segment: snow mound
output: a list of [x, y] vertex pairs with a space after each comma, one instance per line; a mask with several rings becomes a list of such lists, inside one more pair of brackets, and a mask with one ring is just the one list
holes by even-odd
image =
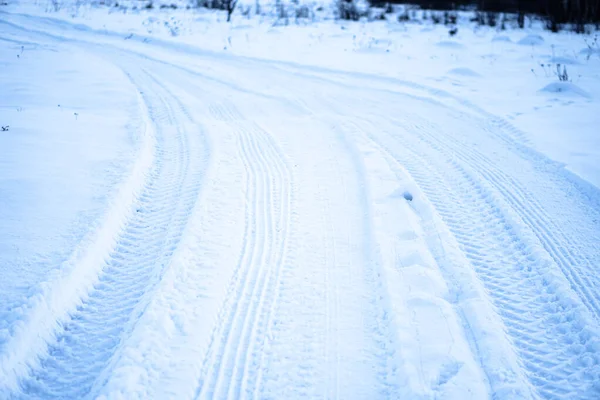
[[499, 35], [492, 38], [492, 42], [512, 42], [512, 40], [507, 36], [503, 35]]
[[453, 41], [441, 41], [435, 44], [439, 47], [440, 47], [456, 49], [461, 49], [465, 47], [465, 46], [460, 43]]
[[480, 77], [481, 75], [469, 68], [464, 67], [460, 67], [458, 68], [454, 68], [448, 71], [448, 74], [457, 75], [467, 77]]
[[579, 65], [580, 63], [579, 61], [572, 57], [564, 56], [562, 57], [551, 57], [549, 58], [549, 62], [557, 64], [568, 65]]
[[549, 84], [540, 90], [542, 92], [567, 95], [579, 96], [587, 98], [592, 97], [588, 93], [576, 85], [570, 82], [554, 82]]
[[541, 45], [544, 43], [544, 39], [540, 35], [534, 34], [529, 34], [524, 37], [518, 41], [518, 44], [523, 45], [530, 45], [534, 46]]

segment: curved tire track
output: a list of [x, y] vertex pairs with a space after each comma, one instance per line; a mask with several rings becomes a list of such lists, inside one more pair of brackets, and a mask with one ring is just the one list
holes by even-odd
[[147, 184], [140, 197], [133, 216], [123, 228], [114, 250], [107, 259], [98, 282], [88, 296], [56, 335], [56, 340], [49, 345], [48, 354], [40, 363], [41, 367], [33, 371], [30, 378], [22, 382], [24, 396], [51, 398], [82, 398], [88, 394], [97, 378], [108, 365], [112, 356], [143, 310], [145, 297], [150, 295], [154, 286], [160, 279], [170, 259], [178, 244], [200, 189], [203, 166], [200, 157], [191, 157], [189, 153], [197, 149], [191, 148], [186, 133], [181, 130], [179, 120], [181, 116], [172, 106], [174, 99], [147, 74], [136, 72], [132, 78], [140, 87], [144, 87], [144, 98], [157, 132], [156, 160]]
[[[387, 145], [379, 142], [395, 159], [406, 167], [432, 203], [457, 240], [482, 281], [502, 318], [530, 381], [541, 397], [549, 399], [560, 398], [565, 395], [575, 398], [596, 398], [600, 393], [600, 358], [597, 353], [600, 345], [594, 326], [587, 324], [582, 305], [570, 299], [568, 290], [552, 272], [553, 265], [539, 253], [540, 249], [529, 238], [516, 223], [518, 219], [511, 203], [505, 202], [491, 182], [492, 176], [477, 172], [476, 167], [487, 165], [481, 161], [472, 167], [460, 159], [462, 155], [449, 144], [435, 143], [434, 134], [413, 129], [413, 133], [389, 134]], [[416, 133], [418, 138], [409, 137]]]
[[528, 226], [551, 258], [561, 270], [570, 283], [571, 289], [575, 291], [596, 319], [600, 322], [600, 289], [596, 282], [594, 264], [587, 251], [580, 248], [578, 241], [566, 234], [563, 230], [544, 209], [535, 196], [515, 179], [499, 168], [487, 157], [475, 149], [468, 149], [457, 141], [446, 140], [442, 137], [434, 135], [435, 128], [430, 126], [421, 130], [422, 136], [430, 146], [441, 152], [445, 152], [448, 158], [450, 150], [456, 158], [478, 172], [491, 186], [504, 195], [504, 199]]
[[290, 225], [291, 191], [292, 177], [285, 161], [270, 136], [252, 123], [241, 121], [242, 115], [226, 102], [211, 105], [210, 110], [214, 118], [234, 127], [238, 137], [238, 151], [247, 172], [246, 181], [246, 213], [244, 245], [228, 291], [228, 295], [205, 362], [200, 385], [197, 392], [198, 398], [251, 398], [260, 391], [261, 367], [264, 357], [261, 353], [264, 348], [266, 336], [276, 304], [280, 276], [284, 263]]

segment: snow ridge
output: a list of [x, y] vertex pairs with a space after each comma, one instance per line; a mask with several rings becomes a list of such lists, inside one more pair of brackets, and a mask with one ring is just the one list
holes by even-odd
[[42, 291], [38, 297], [32, 300], [31, 311], [26, 321], [16, 328], [14, 334], [9, 340], [6, 347], [9, 351], [2, 355], [0, 362], [0, 394], [7, 390], [16, 390], [18, 379], [28, 373], [29, 369], [40, 365], [38, 358], [48, 354], [47, 344], [55, 340], [56, 334], [73, 311], [85, 300], [96, 283], [108, 256], [118, 245], [117, 238], [123, 227], [133, 214], [133, 209], [139, 198], [146, 182], [154, 160], [156, 142], [155, 133], [144, 101], [140, 95], [139, 102], [143, 129], [141, 129], [139, 154], [132, 168], [130, 176], [120, 185], [98, 230], [82, 241], [71, 257], [61, 268], [54, 278], [42, 285]]
[[[419, 130], [423, 144], [408, 150], [395, 145], [393, 149], [400, 162], [406, 167], [432, 203], [456, 239], [487, 290], [504, 322], [508, 333], [527, 372], [529, 380], [543, 398], [556, 398], [566, 394], [581, 398], [595, 398], [600, 389], [597, 384], [600, 373], [599, 347], [597, 327], [579, 299], [571, 294], [569, 286], [543, 248], [507, 203], [499, 197], [481, 173], [473, 169], [486, 165], [478, 162], [477, 167], [467, 165], [461, 159], [462, 153], [447, 141], [442, 146], [433, 141], [434, 135], [422, 125]], [[481, 235], [478, 240], [473, 240], [472, 232], [493, 232], [493, 235]], [[576, 362], [584, 353], [590, 364]], [[444, 160], [437, 165], [425, 160], [424, 155], [430, 160]], [[443, 151], [453, 151], [452, 155], [438, 156]], [[472, 148], [470, 154], [476, 154]]]
[[114, 250], [106, 257], [99, 279], [87, 296], [68, 320], [63, 322], [56, 335], [56, 339], [50, 343], [47, 356], [42, 359], [43, 368], [34, 368], [30, 378], [21, 383], [25, 393], [32, 396], [55, 397], [83, 397], [89, 392], [103, 369], [107, 367], [112, 356], [144, 310], [144, 304], [169, 264], [169, 260], [178, 245], [190, 211], [196, 200], [202, 181], [203, 157], [190, 157], [193, 146], [177, 119], [175, 111], [168, 102], [168, 98], [158, 90], [153, 92], [148, 89], [157, 83], [140, 72], [132, 78], [138, 88], [141, 83], [144, 87], [143, 98], [148, 107], [148, 116], [157, 131], [155, 162], [148, 177], [148, 181], [141, 193], [132, 216], [119, 234]]
[[[411, 205], [418, 217], [422, 220], [423, 230], [421, 234], [431, 254], [410, 253], [407, 257], [410, 268], [426, 268], [421, 274], [428, 276], [436, 283], [431, 286], [442, 285], [448, 287], [439, 290], [441, 298], [450, 305], [462, 325], [463, 335], [467, 338], [472, 356], [476, 358], [486, 377], [489, 393], [493, 393], [493, 397], [499, 399], [534, 398], [533, 389], [524, 375], [511, 343], [502, 333], [502, 321], [494, 316], [494, 308], [474, 271], [463, 268], [469, 263], [455, 239], [425, 195], [423, 186], [417, 185], [416, 176], [411, 176], [400, 161], [393, 145], [381, 140], [381, 136], [373, 136], [374, 127], [369, 123], [360, 119], [346, 123], [348, 128], [364, 146], [365, 159], [374, 160], [379, 157], [385, 164], [378, 166], [377, 171], [389, 170], [390, 177], [386, 180], [402, 183], [393, 196], [400, 197], [403, 190], [411, 195]], [[457, 353], [450, 351], [448, 356], [456, 357], [449, 365], [460, 366], [461, 374], [465, 374], [468, 382], [476, 381], [478, 374], [465, 354], [466, 350]], [[470, 394], [454, 392], [454, 396], [462, 397], [469, 396], [481, 397], [485, 394], [474, 395], [472, 386], [458, 384], [460, 390], [468, 390]], [[460, 348], [459, 340], [460, 332], [450, 339], [455, 352]], [[443, 379], [440, 377], [438, 390], [460, 371], [456, 371]], [[439, 272], [431, 271], [431, 266], [437, 264]], [[429, 287], [426, 293], [430, 296], [433, 290]], [[418, 158], [414, 153], [407, 157]], [[428, 257], [433, 257], [435, 261], [428, 261]], [[437, 283], [443, 278], [444, 284]], [[414, 348], [414, 343], [406, 345]], [[410, 248], [404, 241], [403, 246]]]

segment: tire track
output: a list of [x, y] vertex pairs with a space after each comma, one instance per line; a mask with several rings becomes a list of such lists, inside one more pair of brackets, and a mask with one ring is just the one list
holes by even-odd
[[[427, 140], [439, 150], [444, 149], [449, 157], [458, 157], [480, 173], [496, 188], [530, 228], [552, 260], [558, 265], [571, 284], [571, 288], [579, 295], [596, 320], [600, 323], [600, 286], [597, 282], [595, 266], [598, 262], [598, 247], [587, 238], [598, 230], [588, 221], [595, 216], [600, 216], [592, 203], [581, 204], [587, 209], [587, 215], [583, 217], [570, 209], [561, 210], [550, 215], [540, 200], [551, 197], [553, 189], [580, 193], [580, 189], [565, 177], [559, 166], [522, 144], [525, 140], [525, 135], [507, 122], [462, 99], [445, 92], [437, 92], [424, 87], [414, 87], [435, 97], [420, 99], [428, 103], [450, 109], [468, 118], [474, 118], [463, 111], [474, 112], [477, 117], [483, 118], [482, 130], [488, 133], [504, 145], [522, 156], [522, 161], [530, 163], [547, 175], [546, 177], [557, 181], [554, 187], [536, 187], [542, 191], [534, 194], [514, 178], [495, 166], [491, 159], [486, 157], [474, 147], [467, 148], [454, 138], [436, 134], [436, 127], [414, 115], [420, 126], [413, 123], [411, 129], [418, 129], [424, 134], [430, 132]], [[291, 68], [304, 77], [313, 77], [327, 84], [344, 87], [359, 88], [355, 83], [338, 81], [333, 71], [307, 71], [297, 68]], [[573, 223], [574, 219], [581, 221], [580, 230], [585, 227], [587, 234], [569, 235], [561, 226], [565, 224]], [[441, 95], [455, 100], [459, 103], [451, 107], [436, 100]], [[405, 124], [387, 113], [378, 115], [384, 120], [392, 119], [396, 123]], [[412, 94], [404, 93], [393, 93], [398, 96], [419, 99]], [[409, 82], [398, 81], [397, 84], [411, 86]], [[577, 199], [577, 196], [565, 196], [565, 200]], [[447, 149], [453, 150], [451, 155]]]
[[[574, 398], [596, 398], [600, 393], [600, 362], [597, 350], [599, 346], [596, 332], [582, 320], [580, 305], [570, 300], [569, 295], [551, 273], [552, 265], [541, 260], [535, 244], [523, 241], [512, 217], [507, 217], [505, 213], [512, 214], [511, 207], [501, 202], [486, 179], [450, 155], [426, 141], [421, 143], [406, 135], [390, 135], [396, 145], [392, 148], [379, 143], [407, 168], [432, 203], [457, 240], [486, 287], [503, 320], [525, 368], [530, 381], [543, 398], [553, 399], [568, 395]], [[425, 160], [440, 160], [434, 166]], [[475, 232], [477, 239], [472, 239]]]
[[[376, 371], [376, 381], [379, 386], [379, 391], [372, 395], [381, 398], [393, 399], [399, 395], [398, 361], [395, 348], [397, 343], [393, 333], [394, 323], [390, 315], [390, 308], [392, 307], [387, 289], [383, 281], [382, 262], [373, 231], [373, 208], [367, 172], [364, 160], [353, 140], [345, 129], [335, 128], [340, 143], [349, 156], [357, 174], [357, 183], [359, 188], [358, 203], [361, 213], [361, 226], [364, 237], [362, 247], [362, 265], [355, 265], [358, 269], [349, 272], [350, 280], [355, 276], [361, 276], [367, 287], [367, 296], [364, 300], [368, 304], [369, 318], [373, 318], [370, 327], [373, 344], [373, 358], [371, 368]], [[339, 350], [336, 354], [336, 397], [340, 397], [340, 386], [344, 380], [340, 378], [341, 372], [340, 365]], [[343, 274], [337, 277], [336, 282], [344, 282]], [[339, 296], [336, 308], [340, 310]], [[336, 329], [336, 334], [340, 335], [340, 330]]]
[[[289, 245], [289, 235], [291, 223], [292, 195], [293, 179], [287, 163], [272, 137], [265, 133], [263, 138], [269, 144], [261, 148], [267, 152], [272, 152], [271, 157], [268, 158], [269, 162], [281, 157], [281, 163], [275, 162], [274, 164], [279, 173], [281, 179], [289, 184], [282, 188], [281, 200], [280, 204], [276, 201], [271, 203], [271, 208], [275, 210], [279, 210], [278, 222], [275, 227], [276, 229], [276, 236], [280, 245], [276, 253], [278, 256], [275, 261], [276, 270], [274, 280], [275, 285], [269, 285], [270, 292], [268, 294], [263, 293], [261, 297], [270, 299], [263, 310], [267, 310], [262, 320], [264, 324], [260, 326], [263, 330], [259, 336], [262, 340], [253, 340], [254, 343], [259, 345], [259, 349], [253, 349], [253, 355], [255, 359], [259, 358], [258, 363], [254, 370], [257, 372], [252, 390], [253, 398], [259, 398], [261, 394], [263, 374], [266, 357], [266, 350], [267, 334], [272, 331], [273, 318], [278, 308], [278, 301], [282, 271], [287, 260], [287, 249]], [[250, 365], [246, 364], [245, 369], [250, 369]], [[255, 320], [256, 324], [260, 320]], [[254, 331], [257, 332], [256, 325]], [[255, 353], [259, 352], [260, 356]]]
[[225, 305], [204, 365], [201, 382], [197, 393], [199, 398], [242, 398], [251, 397], [260, 392], [261, 370], [265, 356], [262, 352], [276, 302], [281, 270], [284, 263], [290, 222], [291, 174], [286, 164], [269, 135], [251, 123], [239, 121], [242, 115], [227, 103], [210, 106], [215, 119], [233, 125], [238, 137], [238, 151], [247, 171], [246, 184], [246, 223], [244, 244], [227, 297], [230, 301]]
[[[578, 257], [572, 252], [579, 247], [578, 243], [566, 235], [563, 231], [544, 210], [537, 198], [533, 195], [512, 177], [495, 166], [492, 161], [475, 149], [467, 149], [456, 141], [445, 140], [432, 134], [436, 129], [428, 125], [426, 129], [420, 130], [429, 144], [437, 150], [449, 156], [447, 149], [451, 149], [453, 155], [477, 171], [494, 187], [503, 194], [505, 199], [530, 228], [548, 254], [561, 270], [569, 282], [571, 287], [580, 297], [582, 301], [596, 319], [600, 321], [600, 292], [594, 276], [593, 262], [584, 251], [578, 250]], [[555, 243], [563, 244], [558, 247]]]
[[[459, 254], [460, 250], [450, 243], [445, 243], [443, 230], [439, 228], [427, 208], [432, 207], [420, 204], [413, 209], [423, 220], [422, 225], [429, 238], [427, 245], [441, 272], [450, 292], [445, 300], [449, 302], [458, 316], [471, 352], [487, 378], [489, 389], [496, 399], [527, 399], [532, 397], [531, 388], [526, 384], [526, 379], [511, 352], [505, 350], [512, 345], [502, 337], [502, 333], [490, 335], [489, 326], [494, 323], [494, 318], [487, 315], [494, 312], [491, 303], [487, 305], [485, 294], [469, 271], [461, 270], [467, 261]], [[399, 182], [405, 180], [407, 172], [396, 156], [370, 133], [371, 125], [359, 119], [358, 121], [345, 121], [344, 125], [358, 137], [370, 143], [368, 153], [376, 150]], [[442, 387], [448, 378], [447, 374], [444, 378], [440, 377], [436, 388]]]
[[[339, 325], [340, 307], [340, 292], [339, 283], [332, 268], [327, 268], [325, 273], [326, 321], [326, 331], [325, 362], [335, 367], [329, 373], [328, 385], [325, 397], [331, 399], [335, 399], [339, 398], [340, 388], [339, 374], [340, 368], [340, 329]], [[334, 229], [331, 219], [330, 212], [331, 206], [326, 198], [321, 198], [328, 212], [324, 213], [323, 217], [328, 230], [333, 233]], [[327, 236], [327, 246], [324, 246], [325, 249], [331, 249], [331, 253], [326, 250], [326, 257], [335, 257], [336, 251], [336, 242], [332, 234]]]
[[133, 217], [123, 228], [114, 251], [107, 259], [98, 282], [87, 298], [56, 335], [56, 340], [49, 346], [48, 356], [41, 360], [41, 368], [34, 370], [29, 378], [20, 383], [25, 397], [64, 398], [81, 398], [87, 395], [98, 377], [107, 366], [112, 356], [143, 311], [146, 297], [150, 296], [153, 288], [160, 279], [180, 239], [200, 189], [202, 167], [201, 158], [192, 160], [190, 156], [190, 143], [180, 126], [180, 118], [171, 106], [173, 99], [161, 86], [151, 91], [145, 90], [157, 86], [151, 77], [144, 73], [137, 74], [132, 78], [139, 87], [145, 87], [143, 96], [157, 131], [157, 149], [156, 162], [148, 183], [141, 195]]
[[[429, 142], [438, 149], [444, 149], [449, 157], [458, 157], [487, 179], [489, 183], [501, 193], [537, 237], [544, 249], [568, 279], [572, 289], [580, 296], [582, 301], [594, 316], [596, 322], [600, 322], [600, 286], [597, 282], [595, 265], [598, 265], [598, 246], [589, 238], [597, 235], [598, 224], [590, 223], [590, 220], [600, 220], [600, 216], [595, 205], [590, 200], [580, 205], [587, 210], [585, 216], [567, 206], [561, 210], [549, 209], [554, 206], [548, 203], [542, 204], [543, 199], [551, 198], [554, 192], [561, 189], [568, 193], [561, 200], [581, 200], [582, 189], [568, 179], [560, 166], [525, 145], [525, 134], [519, 131], [506, 121], [491, 114], [463, 99], [447, 93], [413, 85], [409, 82], [395, 81], [400, 86], [413, 87], [434, 97], [420, 98], [406, 92], [396, 93], [375, 85], [375, 90], [386, 92], [405, 98], [415, 99], [452, 110], [464, 117], [482, 119], [482, 130], [521, 157], [520, 162], [532, 164], [534, 173], [542, 172], [548, 180], [554, 180], [551, 186], [535, 186], [536, 193], [527, 189], [527, 185], [519, 183], [517, 177], [512, 177], [501, 169], [495, 166], [491, 158], [485, 157], [475, 146], [465, 147], [452, 137], [436, 134], [436, 127], [415, 115], [408, 115], [420, 121], [418, 125], [412, 124], [414, 128], [425, 134], [429, 131]], [[303, 77], [316, 79], [335, 88], [342, 87], [356, 89], [362, 87], [356, 84], [364, 78], [352, 77], [358, 81], [339, 81], [337, 74], [332, 71], [317, 71], [290, 66], [286, 71], [293, 71]], [[382, 120], [392, 120], [396, 123], [404, 124], [389, 113], [379, 114]], [[577, 220], [580, 224], [577, 234], [567, 232], [563, 227], [577, 224]], [[458, 103], [450, 106], [439, 101], [439, 97], [452, 98]], [[352, 113], [352, 109], [345, 104], [346, 113]], [[454, 150], [451, 155], [448, 149]], [[579, 232], [584, 229], [586, 233]]]

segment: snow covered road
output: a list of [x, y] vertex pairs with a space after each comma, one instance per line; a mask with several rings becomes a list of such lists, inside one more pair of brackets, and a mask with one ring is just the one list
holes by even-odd
[[[20, 311], [0, 326], [0, 398], [180, 398], [503, 399], [596, 399], [600, 397], [600, 191], [526, 145], [523, 134], [502, 119], [453, 94], [407, 81], [223, 54], [136, 37], [128, 38], [50, 19], [2, 13], [0, 44], [33, 43], [63, 54], [84, 53], [120, 69], [118, 84], [127, 85], [129, 96], [138, 99], [137, 155], [102, 214], [83, 239], [71, 240], [68, 260], [55, 266], [52, 274], [29, 277], [26, 284], [40, 289], [33, 296], [16, 291], [0, 292], [0, 302]], [[8, 276], [18, 276], [10, 261], [1, 259]]]

